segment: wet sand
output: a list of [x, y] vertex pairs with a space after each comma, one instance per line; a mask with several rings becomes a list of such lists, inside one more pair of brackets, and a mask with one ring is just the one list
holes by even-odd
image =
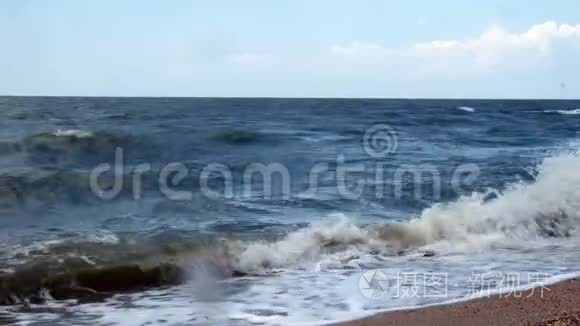
[[513, 296], [494, 296], [453, 304], [428, 307], [423, 309], [389, 312], [363, 319], [345, 323], [342, 325], [355, 326], [402, 325], [408, 326], [423, 325], [480, 325], [484, 326], [503, 325], [580, 325], [580, 279], [577, 278], [548, 286], [543, 292], [538, 289], [523, 292], [519, 299]]

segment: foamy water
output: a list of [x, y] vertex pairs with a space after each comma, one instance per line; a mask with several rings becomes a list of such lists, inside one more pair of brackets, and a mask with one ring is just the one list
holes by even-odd
[[459, 110], [472, 113], [476, 111], [476, 109], [471, 107], [465, 106], [461, 106], [457, 108]]
[[[258, 241], [234, 242], [230, 244], [233, 259], [230, 263], [238, 270], [249, 273], [247, 277], [221, 280], [209, 270], [204, 274], [196, 270], [195, 278], [181, 286], [129, 295], [118, 295], [105, 303], [74, 306], [55, 305], [49, 313], [18, 315], [22, 323], [41, 320], [50, 323], [62, 319], [77, 325], [141, 325], [145, 323], [177, 325], [185, 324], [240, 325], [255, 324], [278, 325], [315, 325], [358, 318], [383, 311], [443, 303], [547, 284], [577, 275], [580, 270], [580, 243], [577, 232], [580, 222], [580, 173], [578, 169], [580, 158], [577, 153], [567, 152], [548, 157], [535, 168], [537, 172], [534, 182], [516, 182], [501, 192], [496, 190], [464, 196], [453, 202], [434, 205], [415, 217], [398, 223], [359, 225], [346, 214], [340, 214], [291, 233], [277, 241]], [[382, 270], [390, 281], [387, 294], [378, 299], [369, 299], [361, 293], [360, 282], [363, 273], [370, 270]], [[444, 288], [429, 287], [429, 276], [445, 277]], [[512, 277], [510, 284], [501, 284], [506, 275], [518, 275], [517, 283]], [[487, 275], [487, 283], [479, 283], [477, 276]], [[409, 287], [418, 289], [417, 293], [409, 292]]]
[[575, 115], [580, 114], [580, 109], [570, 109], [568, 110], [546, 110], [543, 112], [552, 113], [558, 113], [564, 115]]
[[[271, 276], [252, 277], [223, 281], [212, 280], [209, 274], [207, 279], [192, 281], [186, 285], [166, 290], [149, 291], [133, 295], [120, 295], [104, 304], [90, 304], [68, 308], [65, 319], [77, 324], [138, 325], [148, 322], [176, 325], [193, 323], [223, 325], [265, 324], [270, 325], [315, 325], [358, 318], [384, 311], [423, 306], [467, 299], [540, 285], [527, 280], [528, 273], [545, 273], [544, 284], [573, 277], [580, 261], [576, 250], [563, 243], [558, 247], [546, 248], [527, 253], [508, 250], [500, 250], [474, 255], [453, 255], [429, 258], [411, 254], [405, 257], [379, 257], [363, 254], [348, 262], [349, 269], [336, 257], [326, 259], [308, 270], [280, 270]], [[385, 297], [375, 300], [364, 298], [359, 289], [359, 281], [364, 271], [368, 269], [382, 269], [394, 283]], [[469, 291], [474, 288], [473, 274], [480, 275], [488, 272], [488, 281], [501, 279], [500, 272], [521, 275], [521, 282], [508, 288], [494, 288], [491, 284], [488, 290]], [[433, 293], [426, 295], [421, 294], [425, 282], [421, 275], [447, 274], [446, 296]], [[416, 284], [420, 295], [404, 294], [404, 287], [396, 286], [396, 279], [402, 277], [403, 273], [419, 275]], [[64, 316], [55, 308], [55, 313], [42, 315], [44, 321], [56, 321]], [[20, 316], [24, 321], [28, 318], [38, 319], [39, 315]], [[553, 255], [553, 250], [557, 250], [558, 255]]]

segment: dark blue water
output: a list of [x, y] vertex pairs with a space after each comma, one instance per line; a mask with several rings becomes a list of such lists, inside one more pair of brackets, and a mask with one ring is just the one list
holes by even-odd
[[[202, 241], [213, 242], [220, 238], [267, 241], [274, 241], [339, 214], [347, 216], [357, 226], [409, 220], [435, 204], [453, 202], [474, 192], [487, 194], [483, 200], [492, 201], [516, 183], [535, 183], [541, 161], [557, 152], [573, 150], [580, 131], [580, 101], [308, 99], [120, 98], [55, 98], [0, 97], [0, 218], [1, 269], [10, 272], [42, 261], [58, 270], [67, 264], [62, 257], [81, 257], [99, 265], [118, 263], [115, 258], [141, 260], [151, 256], [188, 252]], [[117, 195], [107, 199], [100, 198], [90, 186], [90, 176], [101, 164], [114, 164], [119, 150], [123, 153], [122, 187]], [[275, 164], [288, 172], [288, 183], [277, 175], [271, 181], [273, 190], [267, 194], [260, 178], [243, 179], [249, 168], [258, 164]], [[161, 188], [160, 175], [172, 163], [186, 169], [187, 175], [176, 177], [174, 172], [165, 177], [172, 192], [180, 191], [180, 201], [169, 197]], [[376, 153], [367, 146], [373, 129], [387, 129]], [[348, 189], [362, 189], [353, 196], [345, 196], [338, 170], [352, 167], [344, 182]], [[135, 167], [148, 165], [137, 188], [134, 183]], [[228, 185], [222, 173], [203, 174], [215, 166], [231, 174]], [[204, 182], [213, 190], [226, 196], [210, 198], [203, 190]], [[466, 168], [460, 187], [452, 183], [459, 168]], [[312, 175], [314, 167], [323, 167], [322, 172], [315, 174], [316, 183], [313, 188]], [[112, 177], [105, 173], [101, 184], [109, 182]], [[438, 173], [435, 181], [430, 173], [421, 174], [426, 170]], [[561, 235], [560, 229], [550, 230], [550, 235]]]

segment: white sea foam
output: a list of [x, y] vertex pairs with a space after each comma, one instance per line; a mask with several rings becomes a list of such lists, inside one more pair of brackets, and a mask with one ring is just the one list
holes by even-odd
[[67, 129], [63, 130], [59, 129], [54, 133], [55, 136], [60, 137], [69, 137], [84, 138], [88, 138], [93, 136], [93, 133], [92, 133], [88, 131], [76, 129]]
[[[370, 267], [383, 269], [393, 284], [385, 298], [377, 300], [371, 300], [364, 297], [358, 288], [359, 280], [364, 270], [356, 269], [305, 271], [280, 273], [273, 277], [263, 277], [236, 279], [215, 283], [212, 290], [212, 300], [207, 300], [207, 291], [205, 287], [200, 290], [195, 283], [172, 289], [149, 291], [131, 296], [123, 296], [109, 302], [73, 307], [75, 316], [102, 316], [99, 322], [109, 325], [138, 325], [146, 321], [157, 325], [162, 318], [165, 324], [213, 324], [246, 325], [254, 323], [269, 325], [317, 325], [355, 319], [382, 312], [464, 301], [478, 297], [525, 290], [540, 283], [529, 284], [525, 276], [530, 269], [548, 275], [542, 284], [547, 285], [580, 275], [563, 265], [578, 266], [577, 253], [561, 252], [561, 257], [547, 255], [543, 252], [545, 259], [540, 259], [530, 252], [517, 256], [505, 254], [499, 256], [493, 253], [477, 256], [443, 256], [430, 259], [418, 259], [414, 257], [386, 257], [380, 266]], [[448, 294], [444, 296], [399, 295], [395, 281], [399, 272], [428, 273], [447, 273]], [[491, 288], [480, 293], [470, 293], [469, 271], [482, 273], [502, 271], [506, 272], [521, 273], [522, 283], [513, 288]], [[556, 267], [559, 258], [563, 267]]]
[[[536, 288], [545, 287], [549, 292], [549, 286], [568, 280], [580, 277], [580, 272], [575, 272], [548, 277], [542, 284], [526, 284], [518, 287], [505, 289], [492, 289], [479, 298], [485, 297], [489, 297], [503, 294], [507, 296], [511, 295], [512, 296], [516, 293], [520, 293]], [[389, 308], [374, 312], [375, 314], [382, 313], [393, 312], [405, 310], [409, 310], [454, 304], [461, 303], [478, 299], [478, 297], [468, 296], [435, 303], [416, 306], [404, 306], [393, 308]], [[335, 320], [331, 322], [325, 323], [325, 325], [335, 324], [340, 322], [344, 322], [346, 320]], [[361, 317], [350, 318], [350, 322]]]
[[524, 242], [544, 237], [572, 236], [580, 224], [580, 172], [577, 168], [580, 163], [580, 157], [573, 153], [546, 158], [538, 168], [535, 181], [531, 183], [515, 183], [502, 193], [496, 191], [497, 199], [486, 201], [486, 194], [474, 194], [468, 197], [463, 197], [452, 203], [436, 205], [424, 211], [421, 216], [402, 225], [405, 230], [421, 241], [427, 244], [442, 240], [458, 243], [483, 240]]
[[580, 109], [571, 109], [569, 110], [546, 110], [543, 112], [550, 113], [558, 113], [564, 115], [575, 115], [580, 114]]
[[[409, 221], [392, 224], [357, 225], [344, 216], [333, 222], [314, 225], [291, 233], [277, 241], [240, 244], [236, 253], [238, 267], [246, 271], [263, 272], [277, 271], [269, 277], [245, 277], [223, 281], [204, 279], [204, 283], [216, 282], [210, 286], [194, 281], [181, 287], [144, 292], [102, 304], [82, 305], [71, 308], [80, 321], [85, 315], [111, 325], [139, 324], [162, 319], [167, 324], [193, 324], [197, 323], [243, 325], [258, 323], [269, 325], [316, 325], [353, 319], [384, 311], [461, 301], [475, 297], [469, 295], [471, 273], [518, 273], [521, 277], [520, 290], [539, 285], [526, 279], [526, 273], [532, 272], [549, 274], [544, 283], [548, 284], [579, 275], [580, 263], [577, 229], [580, 224], [580, 157], [573, 152], [546, 158], [537, 168], [535, 181], [514, 183], [504, 191], [492, 190], [497, 198], [489, 200], [488, 193], [477, 193], [449, 203], [434, 205]], [[394, 281], [400, 272], [411, 272], [421, 276], [427, 273], [446, 273], [447, 294], [443, 297], [409, 296], [395, 297], [397, 288], [393, 287], [384, 300], [371, 300], [364, 297], [358, 287], [361, 274], [368, 269], [382, 269]], [[437, 250], [436, 257], [421, 257], [421, 250]], [[514, 291], [510, 289], [493, 288], [481, 295]], [[400, 256], [396, 254], [397, 248], [405, 248], [407, 254]], [[47, 322], [61, 317], [47, 317]]]
[[239, 254], [239, 268], [245, 271], [254, 271], [266, 268], [303, 268], [315, 266], [322, 260], [329, 247], [337, 246], [342, 247], [340, 251], [343, 256], [352, 250], [357, 251], [366, 251], [370, 248], [379, 248], [385, 245], [370, 233], [371, 232], [352, 223], [343, 217], [334, 223], [321, 224], [291, 233], [285, 238], [275, 243], [259, 242], [250, 244]]
[[456, 109], [461, 110], [463, 111], [472, 113], [476, 111], [476, 109], [471, 107], [463, 106], [461, 106]]
[[[535, 181], [530, 183], [519, 182], [509, 186], [502, 192], [496, 190], [464, 196], [453, 202], [437, 204], [423, 211], [420, 215], [405, 222], [358, 226], [344, 217], [333, 223], [319, 224], [291, 233], [277, 242], [257, 242], [246, 245], [238, 255], [238, 267], [245, 271], [284, 268], [311, 268], [334, 257], [336, 261], [348, 261], [348, 257], [369, 253], [393, 254], [400, 250], [419, 252], [429, 249], [444, 253], [463, 253], [486, 250], [490, 248], [525, 248], [551, 243], [552, 239], [575, 238], [580, 222], [580, 169], [580, 157], [575, 152], [547, 158], [539, 165]], [[490, 192], [494, 193], [496, 199], [488, 200]]]
[[[47, 253], [54, 247], [67, 244], [72, 246], [76, 243], [114, 244], [117, 244], [121, 241], [117, 235], [112, 232], [101, 230], [103, 231], [92, 232], [74, 239], [54, 239], [50, 240], [36, 241], [26, 245], [20, 245], [12, 246], [10, 251], [13, 257], [19, 257], [24, 258], [30, 256], [31, 253]], [[85, 256], [80, 258], [84, 260], [88, 260]]]

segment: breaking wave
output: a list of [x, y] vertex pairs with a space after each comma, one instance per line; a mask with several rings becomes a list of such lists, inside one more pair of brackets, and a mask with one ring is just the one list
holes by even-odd
[[28, 161], [39, 164], [61, 165], [83, 163], [100, 163], [113, 161], [115, 150], [118, 148], [130, 148], [135, 147], [139, 149], [143, 148], [140, 143], [141, 141], [128, 135], [116, 132], [104, 131], [91, 131], [71, 129], [36, 134], [26, 137], [22, 142], [22, 147], [26, 156]]
[[82, 138], [86, 138], [93, 137], [93, 133], [88, 131], [75, 129], [69, 129], [61, 130], [63, 129], [58, 129], [53, 135], [57, 137], [67, 137]]
[[267, 274], [281, 270], [293, 270], [335, 268], [352, 268], [351, 262], [358, 261], [361, 256], [376, 258], [409, 254], [417, 254], [426, 256], [492, 248], [513, 248], [516, 243], [526, 248], [545, 241], [551, 244], [553, 239], [575, 238], [580, 221], [580, 157], [575, 152], [547, 158], [537, 167], [534, 182], [520, 182], [509, 185], [504, 191], [494, 190], [462, 197], [453, 202], [436, 204], [409, 221], [357, 225], [344, 216], [333, 222], [311, 225], [280, 236], [267, 235], [250, 238], [216, 234], [205, 240], [177, 239], [170, 243], [164, 244], [154, 241], [129, 240], [115, 237], [82, 242], [54, 243], [41, 250], [30, 251], [25, 255], [32, 261], [16, 268], [12, 273], [0, 274], [0, 305], [33, 300], [40, 301], [49, 298], [59, 299], [98, 300], [111, 294], [182, 283], [203, 274], [224, 278]]
[[0, 305], [15, 305], [25, 303], [34, 303], [41, 304], [50, 300], [75, 300], [79, 303], [96, 302], [102, 301], [116, 294], [141, 291], [148, 289], [181, 284], [189, 280], [210, 275], [216, 280], [244, 275], [230, 265], [226, 248], [220, 240], [179, 241], [164, 243], [146, 239], [119, 237], [112, 235], [67, 241], [48, 241], [23, 248], [10, 260], [17, 261], [10, 272], [0, 272]]
[[571, 109], [569, 110], [546, 110], [543, 112], [548, 113], [556, 113], [564, 115], [575, 115], [580, 114], [580, 109]]
[[501, 241], [506, 240], [522, 241], [543, 238], [572, 237], [580, 223], [580, 174], [577, 169], [580, 162], [580, 157], [575, 152], [546, 158], [536, 169], [534, 182], [519, 182], [508, 186], [506, 191], [492, 190], [485, 193], [476, 193], [446, 204], [438, 204], [422, 212], [420, 217], [400, 225], [403, 234], [415, 240], [420, 244], [427, 244], [442, 240], [457, 242], [468, 242], [483, 238], [494, 239]]
[[457, 108], [459, 110], [472, 113], [476, 111], [476, 109], [471, 107], [463, 106], [461, 106]]
[[437, 204], [423, 211], [419, 216], [404, 222], [360, 226], [343, 219], [337, 223], [314, 226], [290, 234], [283, 239], [272, 243], [255, 243], [248, 246], [239, 256], [239, 268], [247, 271], [255, 269], [301, 267], [309, 262], [317, 262], [326, 255], [339, 252], [343, 258], [363, 253], [386, 254], [400, 254], [406, 251], [429, 253], [433, 250], [442, 251], [483, 250], [489, 247], [512, 247], [516, 245], [530, 246], [533, 241], [575, 237], [580, 221], [580, 173], [577, 169], [580, 163], [580, 156], [571, 153], [545, 159], [537, 169], [535, 181], [530, 183], [520, 182], [510, 185], [505, 191], [493, 190], [462, 197], [453, 202]]

